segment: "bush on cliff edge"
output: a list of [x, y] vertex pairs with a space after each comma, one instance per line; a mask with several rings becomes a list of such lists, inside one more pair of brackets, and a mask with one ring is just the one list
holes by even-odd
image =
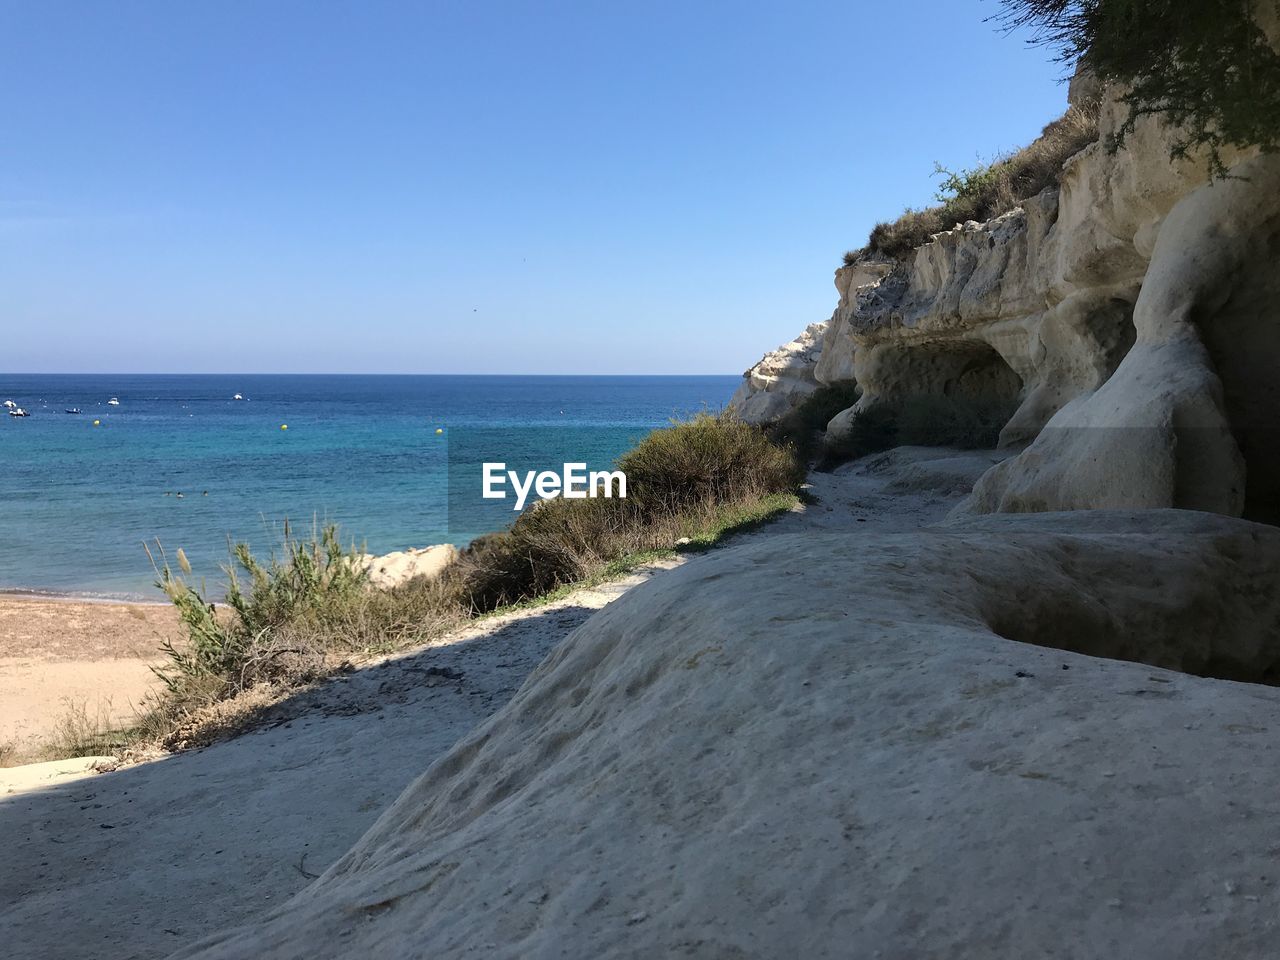
[[935, 235], [971, 220], [982, 222], [1014, 209], [1023, 201], [1058, 183], [1065, 161], [1098, 138], [1098, 102], [1090, 101], [1069, 108], [1062, 116], [1045, 127], [1040, 137], [1024, 148], [985, 165], [953, 172], [935, 163], [935, 174], [943, 179], [937, 194], [940, 205], [918, 210], [908, 209], [896, 221], [879, 223], [874, 227], [864, 248], [847, 252], [843, 260], [848, 266], [867, 256], [901, 259]]
[[[1227, 176], [1222, 150], [1257, 146], [1270, 153], [1280, 149], [1280, 54], [1259, 25], [1258, 14], [1264, 6], [1280, 16], [1277, 0], [1000, 0], [1004, 10], [998, 17], [1011, 29], [1030, 28], [1033, 43], [1056, 48], [1059, 61], [1072, 66], [1081, 64], [1102, 81], [1115, 81], [1120, 102], [1128, 108], [1127, 115], [1105, 144], [1110, 151], [1121, 149], [1141, 118], [1156, 115], [1172, 130], [1171, 157], [1204, 156], [1210, 177]], [[957, 173], [938, 169], [945, 178], [941, 206], [907, 211], [895, 221], [877, 224], [864, 248], [844, 254], [847, 266], [870, 254], [901, 259], [934, 235], [968, 220], [986, 221], [1058, 181], [1064, 160], [1097, 138], [1098, 103], [1074, 105], [1030, 146], [992, 164]]]
[[704, 414], [653, 432], [617, 462], [628, 478], [628, 498], [550, 499], [527, 508], [507, 530], [476, 539], [439, 577], [416, 579], [386, 590], [370, 586], [361, 549], [343, 544], [335, 527], [314, 528], [309, 536], [297, 537], [286, 523], [280, 548], [264, 561], [238, 544], [224, 570], [228, 583], [225, 605], [212, 602], [207, 588], [190, 583], [191, 567], [181, 549], [175, 553], [176, 571], [162, 550], [155, 560], [159, 585], [178, 609], [187, 636], [184, 643], [163, 645], [169, 662], [158, 671], [166, 686], [141, 721], [146, 738], [171, 748], [200, 743], [246, 725], [254, 714], [290, 689], [322, 677], [353, 655], [390, 650], [429, 639], [473, 616], [543, 597], [561, 588], [617, 573], [686, 542], [696, 549], [792, 507], [803, 473], [788, 448], [773, 443], [761, 429], [728, 416]]
[[1143, 116], [1159, 116], [1176, 133], [1170, 148], [1175, 159], [1203, 150], [1213, 177], [1227, 174], [1220, 155], [1224, 148], [1258, 146], [1268, 152], [1280, 149], [1280, 55], [1259, 25], [1258, 14], [1268, 6], [1273, 17], [1280, 14], [1276, 0], [1002, 0], [1002, 18], [1010, 28], [1031, 28], [1032, 42], [1057, 48], [1062, 63], [1083, 63], [1096, 77], [1121, 83], [1120, 99], [1130, 110], [1108, 147], [1118, 150]]
[[533, 599], [559, 587], [597, 577], [627, 557], [672, 548], [679, 539], [715, 539], [734, 528], [753, 523], [785, 507], [803, 479], [803, 472], [789, 449], [771, 442], [763, 430], [727, 415], [704, 414], [653, 432], [617, 461], [627, 478], [628, 496], [624, 499], [545, 500], [524, 511], [509, 529], [475, 541], [450, 573], [466, 606], [477, 613]]

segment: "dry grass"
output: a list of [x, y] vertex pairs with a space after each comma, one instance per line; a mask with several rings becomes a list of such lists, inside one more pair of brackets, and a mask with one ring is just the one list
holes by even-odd
[[511, 531], [480, 538], [447, 574], [473, 616], [537, 600], [569, 586], [588, 583], [626, 572], [638, 562], [671, 553], [683, 541], [689, 541], [683, 549], [702, 549], [788, 509], [797, 501], [791, 492], [746, 492], [731, 502], [705, 502], [676, 509], [646, 512], [622, 500], [544, 501], [527, 510]]
[[1066, 160], [1097, 139], [1099, 103], [1091, 102], [1070, 107], [1062, 116], [1045, 127], [1040, 137], [1029, 145], [986, 166], [956, 173], [939, 168], [937, 172], [945, 178], [939, 196], [941, 204], [920, 210], [908, 209], [896, 221], [879, 223], [872, 230], [866, 247], [846, 253], [843, 260], [847, 266], [869, 256], [901, 259], [936, 234], [953, 228], [955, 224], [972, 220], [982, 222], [1013, 209], [1023, 201], [1058, 183]]
[[696, 537], [764, 504], [769, 496], [793, 492], [803, 478], [791, 451], [771, 442], [761, 429], [728, 416], [702, 415], [651, 434], [618, 462], [628, 479], [627, 499], [546, 500], [525, 511], [509, 530], [476, 540], [445, 578], [471, 612], [482, 612], [532, 599], [566, 584], [588, 580], [624, 557], [672, 547], [679, 539]]
[[55, 723], [50, 737], [38, 750], [37, 760], [45, 760], [110, 755], [123, 748], [133, 741], [135, 734], [133, 730], [122, 727], [115, 721], [112, 702], [109, 697], [98, 699], [92, 708], [85, 699], [64, 698], [62, 712]]
[[0, 768], [61, 759], [112, 755], [129, 746], [138, 737], [135, 730], [123, 727], [114, 720], [111, 698], [99, 699], [91, 709], [86, 699], [62, 698], [63, 707], [48, 736], [39, 741], [29, 743], [21, 747], [15, 742], [0, 743]]
[[242, 689], [230, 697], [209, 688], [202, 697], [190, 690], [184, 703], [163, 697], [153, 698], [140, 713], [137, 734], [130, 746], [143, 753], [156, 750], [169, 752], [202, 747], [253, 729], [263, 722], [271, 708], [299, 692], [305, 686], [299, 683], [273, 682]]

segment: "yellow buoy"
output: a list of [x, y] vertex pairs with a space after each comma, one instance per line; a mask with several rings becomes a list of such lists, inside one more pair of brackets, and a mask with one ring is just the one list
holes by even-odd
[[96, 426], [100, 426], [100, 420], [96, 419], [93, 422], [93, 426], [98, 427]]
[[438, 428], [434, 431], [437, 435], [441, 435], [444, 432], [442, 428]]
[[288, 429], [288, 425], [286, 424], [281, 424], [280, 429], [282, 430], [286, 430]]

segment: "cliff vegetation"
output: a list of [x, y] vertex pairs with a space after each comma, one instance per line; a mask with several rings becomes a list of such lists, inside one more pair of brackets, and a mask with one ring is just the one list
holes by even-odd
[[[139, 730], [117, 736], [116, 748], [153, 742], [169, 748], [202, 743], [252, 722], [254, 713], [288, 691], [323, 677], [358, 656], [388, 652], [428, 641], [469, 620], [517, 605], [539, 602], [573, 587], [604, 580], [676, 552], [706, 549], [728, 535], [753, 527], [794, 506], [803, 473], [789, 447], [772, 441], [763, 429], [727, 416], [704, 414], [653, 432], [617, 462], [628, 478], [628, 497], [542, 500], [524, 511], [508, 529], [477, 539], [436, 577], [419, 577], [385, 589], [371, 583], [363, 549], [343, 542], [336, 527], [315, 528], [300, 537], [286, 523], [279, 551], [265, 560], [238, 544], [223, 571], [227, 579], [226, 604], [216, 604], [204, 582], [196, 582], [183, 552], [156, 555], [158, 583], [178, 610], [187, 636], [182, 644], [165, 644], [164, 690], [141, 715]], [[102, 731], [94, 729], [95, 749], [102, 749]]]

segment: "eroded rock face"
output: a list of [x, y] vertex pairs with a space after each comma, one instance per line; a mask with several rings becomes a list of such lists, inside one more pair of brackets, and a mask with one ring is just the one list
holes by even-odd
[[[1275, 159], [1239, 151], [1226, 154], [1230, 177], [1210, 184], [1206, 159], [1169, 160], [1171, 133], [1157, 118], [1144, 118], [1118, 153], [1096, 142], [1065, 163], [1061, 185], [986, 223], [968, 223], [936, 236], [885, 279], [844, 296], [827, 330], [815, 376], [820, 382], [852, 375], [863, 390], [858, 405], [832, 419], [827, 432], [839, 438], [859, 411], [922, 393], [983, 400], [1015, 411], [1001, 434], [1001, 445], [1033, 445], [983, 478], [965, 509], [976, 512], [1181, 506], [1278, 522], [1280, 513], [1280, 288], [1280, 188]], [[1125, 118], [1114, 95], [1105, 99], [1100, 125], [1104, 140]]]
[[[1058, 267], [1086, 259], [1080, 251], [1062, 251], [1065, 243], [1093, 248], [1097, 238], [1065, 231], [1063, 204], [1071, 202], [1069, 181], [1061, 191], [1048, 189], [1019, 208], [989, 222], [960, 225], [917, 250], [912, 261], [847, 304], [829, 326], [823, 355], [852, 358], [852, 372], [864, 391], [859, 410], [921, 393], [953, 395], [966, 374], [986, 379], [993, 387], [987, 398], [1016, 410], [1001, 439], [1006, 444], [1029, 440], [1065, 402], [1103, 382], [1114, 370], [1134, 338], [1130, 316], [1142, 274], [1141, 265], [1131, 260], [1107, 260], [1107, 269], [1066, 281]], [[835, 419], [830, 428], [840, 435], [853, 411]]]
[[1235, 515], [1245, 512], [1275, 520], [1280, 492], [1280, 453], [1276, 449], [1280, 351], [1280, 157], [1255, 157], [1235, 165], [1230, 179], [1204, 184], [1179, 201], [1162, 225], [1135, 312], [1137, 342], [1110, 381], [1065, 407], [1025, 453], [1000, 465], [978, 483], [968, 507], [975, 511], [1115, 507], [1179, 506]]
[[744, 374], [744, 381], [731, 398], [730, 407], [739, 418], [753, 424], [774, 420], [786, 413], [817, 388], [814, 372], [821, 355], [823, 334], [826, 324], [821, 322], [809, 325], [799, 337], [767, 354]]
[[1280, 726], [1280, 691], [1170, 672], [1179, 669], [1230, 677], [1274, 678], [1280, 659], [1280, 601], [1272, 588], [1280, 557], [1280, 530], [1200, 513], [1152, 512], [990, 517], [909, 534], [774, 536], [710, 554], [633, 591], [579, 628], [541, 665], [508, 706], [429, 768], [351, 851], [305, 891], [256, 922], [178, 954], [186, 958], [803, 956], [807, 957], [1120, 956], [1136, 958], [1273, 957], [1277, 897], [1273, 837], [1280, 777], [1268, 731]]
[[[859, 410], [917, 393], [952, 394], [956, 380], [979, 360], [994, 388], [993, 401], [1013, 400], [1016, 411], [1002, 437], [1003, 444], [1029, 441], [1055, 412], [1073, 398], [1100, 385], [1113, 373], [1135, 338], [1131, 315], [1146, 266], [1139, 235], [1151, 231], [1160, 203], [1174, 188], [1158, 189], [1133, 176], [1142, 187], [1119, 203], [1112, 194], [1113, 183], [1138, 165], [1147, 141], [1136, 135], [1128, 153], [1112, 155], [1096, 143], [1068, 162], [1060, 189], [1048, 189], [1012, 211], [985, 223], [968, 222], [936, 236], [893, 274], [841, 305], [829, 326], [818, 376], [851, 358], [852, 372], [864, 390]], [[1150, 145], [1168, 171], [1167, 142]], [[832, 422], [833, 433], [844, 432], [852, 410]], [[1012, 376], [1018, 379], [1014, 398], [1007, 397]], [[1120, 121], [1112, 106], [1112, 124]]]
[[[830, 321], [812, 324], [796, 339], [767, 354], [744, 374], [744, 381], [730, 401], [730, 408], [746, 422], [762, 423], [777, 419], [796, 407], [823, 382], [829, 383], [853, 378], [851, 358], [847, 364], [834, 363], [824, 366], [823, 346]], [[838, 269], [835, 275], [835, 283], [842, 305], [861, 287], [878, 281], [890, 271], [893, 265], [886, 261], [868, 261]], [[819, 369], [826, 371], [819, 377]]]

